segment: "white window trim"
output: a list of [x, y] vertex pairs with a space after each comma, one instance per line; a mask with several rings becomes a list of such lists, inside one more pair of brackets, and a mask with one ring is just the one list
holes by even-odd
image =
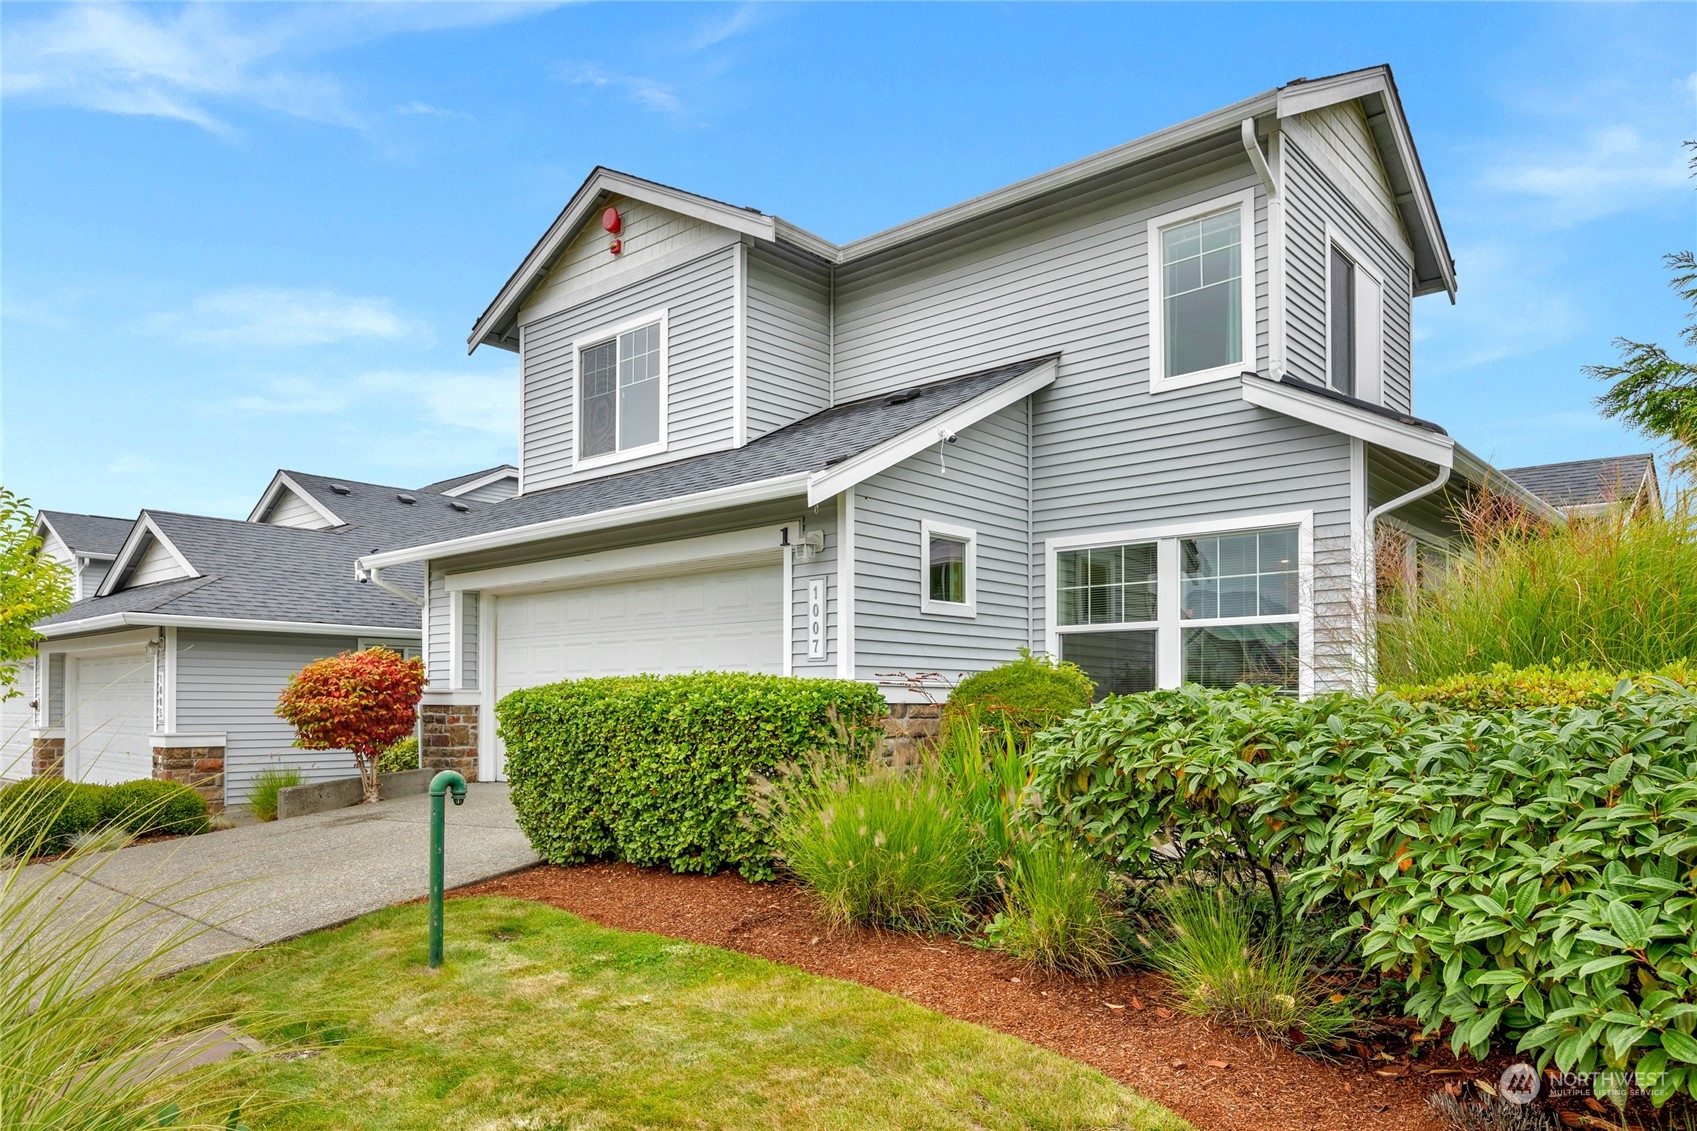
[[1364, 375], [1361, 368], [1364, 357], [1361, 345], [1361, 324], [1358, 316], [1352, 339], [1356, 345], [1356, 369], [1353, 396], [1379, 404], [1383, 401], [1386, 345], [1384, 328], [1386, 287], [1384, 275], [1360, 249], [1329, 220], [1326, 224], [1326, 244], [1324, 258], [1324, 284], [1325, 306], [1324, 331], [1322, 335], [1322, 384], [1332, 389], [1332, 250], [1334, 246], [1350, 260], [1357, 271], [1366, 275], [1378, 286], [1380, 293], [1377, 357], [1372, 359], [1377, 367], [1371, 381], [1373, 396], [1363, 395]]
[[[572, 400], [573, 424], [572, 466], [574, 470], [587, 470], [643, 458], [667, 451], [669, 439], [669, 308], [661, 308], [579, 336], [572, 340], [573, 376], [570, 393]], [[582, 355], [586, 350], [616, 339], [623, 334], [658, 322], [660, 329], [659, 401], [659, 438], [656, 442], [634, 448], [619, 450], [590, 457], [581, 457], [583, 412], [581, 395]]]
[[[1256, 371], [1256, 236], [1254, 220], [1255, 190], [1247, 189], [1152, 218], [1147, 225], [1149, 377], [1151, 393], [1180, 389], [1240, 375], [1243, 371]], [[1170, 377], [1164, 376], [1164, 278], [1160, 234], [1164, 229], [1234, 209], [1240, 210], [1240, 288], [1242, 345], [1240, 362]]]
[[[920, 520], [920, 594], [922, 614], [969, 618], [976, 618], [977, 534], [973, 529], [956, 525], [928, 520]], [[938, 601], [931, 598], [929, 589], [930, 555], [930, 543], [933, 535], [963, 542], [965, 547], [966, 580], [965, 585], [966, 601], [961, 603]]]
[[1182, 629], [1227, 624], [1292, 623], [1289, 615], [1186, 620], [1182, 618], [1179, 585], [1157, 586], [1158, 619], [1109, 625], [1060, 626], [1058, 622], [1058, 553], [1065, 551], [1138, 543], [1156, 543], [1160, 576], [1179, 572], [1179, 543], [1180, 539], [1278, 527], [1295, 527], [1298, 531], [1298, 585], [1299, 607], [1296, 622], [1299, 627], [1298, 693], [1305, 698], [1314, 693], [1313, 511], [1305, 510], [1224, 518], [1156, 526], [1083, 533], [1052, 538], [1045, 542], [1045, 647], [1050, 657], [1060, 658], [1062, 635], [1078, 632], [1156, 630], [1156, 686], [1163, 688], [1177, 688], [1182, 682]]

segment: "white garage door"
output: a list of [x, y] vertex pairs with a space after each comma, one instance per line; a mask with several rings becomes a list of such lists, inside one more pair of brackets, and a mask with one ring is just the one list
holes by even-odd
[[776, 564], [582, 586], [540, 593], [498, 597], [496, 601], [496, 688], [498, 697], [519, 688], [581, 677], [645, 673], [672, 674], [706, 669], [782, 673], [782, 568]]
[[[26, 659], [20, 663], [15, 689], [19, 694], [0, 702], [0, 781], [29, 777], [32, 771], [31, 748], [31, 730], [34, 724], [34, 711], [30, 704], [35, 694], [34, 659]], [[4, 694], [6, 689], [0, 686], [0, 694]]]
[[66, 711], [66, 775], [80, 780], [109, 783], [152, 777], [151, 733], [152, 728], [154, 683], [153, 662], [144, 651], [117, 656], [68, 660]]

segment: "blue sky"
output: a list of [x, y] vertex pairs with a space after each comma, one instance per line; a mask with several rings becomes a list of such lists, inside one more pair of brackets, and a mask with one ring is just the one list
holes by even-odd
[[516, 358], [500, 351], [463, 352], [469, 324], [597, 162], [770, 212], [839, 242], [869, 233], [1285, 82], [1387, 61], [1392, 64], [1459, 269], [1458, 305], [1431, 296], [1416, 303], [1417, 409], [1502, 466], [1642, 450], [1646, 442], [1595, 416], [1581, 364], [1610, 360], [1616, 334], [1673, 344], [1683, 316], [1659, 257], [1697, 240], [1697, 203], [1678, 143], [1697, 134], [1697, 7], [1689, 5], [723, 5], [7, 6], [0, 13], [0, 480], [44, 506], [124, 515], [144, 506], [243, 516], [278, 466], [412, 485], [516, 456]]

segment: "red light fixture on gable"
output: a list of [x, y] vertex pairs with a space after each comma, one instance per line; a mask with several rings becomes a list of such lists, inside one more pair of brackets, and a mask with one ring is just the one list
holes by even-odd
[[603, 228], [614, 237], [609, 246], [610, 254], [617, 255], [622, 252], [622, 239], [618, 238], [619, 234], [622, 230], [622, 219], [617, 209], [610, 206], [603, 212], [601, 220]]

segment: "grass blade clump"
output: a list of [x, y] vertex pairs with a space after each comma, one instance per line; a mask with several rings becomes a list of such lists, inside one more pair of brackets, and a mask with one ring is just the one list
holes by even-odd
[[1257, 939], [1253, 911], [1245, 902], [1229, 898], [1224, 888], [1201, 889], [1179, 884], [1165, 893], [1159, 905], [1160, 923], [1148, 940], [1151, 963], [1172, 979], [1188, 1013], [1207, 1016], [1262, 1037], [1321, 1051], [1358, 1027], [1347, 1000], [1338, 1000], [1309, 972], [1310, 949], [1289, 940], [1288, 933]]
[[1124, 958], [1124, 922], [1114, 905], [1110, 878], [1104, 865], [1072, 841], [1049, 837], [1015, 845], [1005, 878], [1005, 907], [990, 923], [987, 934], [993, 946], [1042, 968], [1088, 977], [1103, 976]]
[[257, 819], [264, 822], [277, 820], [279, 790], [301, 785], [304, 779], [298, 770], [288, 769], [282, 770], [268, 769], [256, 776], [251, 787], [248, 800], [249, 809]]
[[777, 832], [783, 864], [813, 891], [824, 917], [835, 925], [863, 924], [926, 931], [944, 930], [963, 924], [986, 878], [989, 862], [970, 815], [948, 790], [943, 775], [931, 766], [908, 771], [880, 768], [844, 781], [824, 784], [809, 801], [791, 806]]

